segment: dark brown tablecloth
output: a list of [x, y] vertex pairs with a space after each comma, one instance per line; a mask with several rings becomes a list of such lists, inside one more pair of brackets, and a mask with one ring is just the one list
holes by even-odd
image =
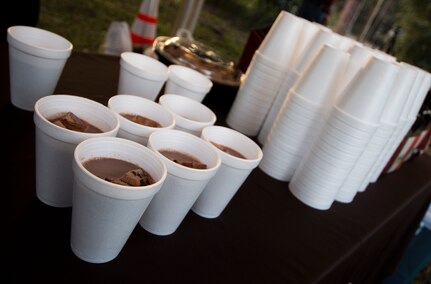
[[[190, 211], [174, 235], [162, 237], [150, 234], [138, 225], [117, 258], [105, 264], [90, 264], [79, 259], [71, 251], [69, 242], [70, 234], [71, 209], [50, 207], [39, 201], [35, 195], [34, 138], [33, 112], [21, 111], [10, 104], [7, 50], [3, 45], [1, 51], [1, 100], [2, 142], [1, 146], [3, 166], [2, 205], [2, 255], [3, 263], [1, 277], [5, 283], [16, 283], [29, 278], [31, 282], [56, 283], [168, 283], [178, 282], [197, 283], [380, 283], [384, 276], [393, 270], [406, 246], [411, 239], [431, 199], [431, 157], [423, 156], [412, 159], [396, 172], [382, 177], [348, 204], [334, 203], [330, 210], [321, 211], [310, 208], [299, 201], [288, 191], [288, 184], [272, 179], [257, 168], [252, 173], [219, 218], [206, 220]], [[55, 93], [71, 94], [88, 97], [105, 104], [110, 96], [116, 94], [119, 70], [119, 57], [91, 54], [73, 53], [66, 66]], [[218, 106], [219, 114], [217, 124], [224, 124], [223, 118], [230, 106]], [[221, 91], [211, 95], [216, 97], [228, 94]], [[220, 102], [216, 99], [210, 103]]]

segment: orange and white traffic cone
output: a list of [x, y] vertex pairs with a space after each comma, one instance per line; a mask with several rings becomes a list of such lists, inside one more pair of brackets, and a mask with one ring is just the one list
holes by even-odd
[[143, 0], [138, 13], [132, 25], [131, 30], [131, 38], [134, 49], [145, 49], [145, 47], [151, 46], [155, 39], [156, 35], [157, 21], [159, 5], [159, 0]]

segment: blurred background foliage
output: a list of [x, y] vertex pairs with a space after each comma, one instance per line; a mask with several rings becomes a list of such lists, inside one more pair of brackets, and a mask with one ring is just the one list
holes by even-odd
[[[346, 35], [357, 39], [362, 35], [362, 41], [366, 42], [375, 47], [392, 54], [399, 59], [427, 70], [431, 72], [431, 1], [427, 0], [354, 0], [360, 2], [354, 16], [350, 24]], [[205, 0], [204, 5], [193, 35], [195, 39], [203, 42], [214, 49], [227, 59], [238, 63], [251, 30], [268, 28], [273, 22], [282, 9], [297, 15], [299, 9], [305, 0]], [[69, 39], [74, 45], [74, 50], [88, 52], [101, 52], [104, 35], [112, 21], [125, 21], [131, 26], [143, 0], [40, 0], [40, 13], [38, 26], [60, 34]], [[157, 27], [157, 35], [164, 36], [173, 36], [173, 25], [178, 11], [181, 4], [181, 0], [160, 0], [159, 13]], [[347, 1], [351, 0], [331, 0], [330, 10], [326, 24], [330, 29], [336, 27], [341, 12]], [[376, 17], [365, 31], [366, 24], [379, 1], [381, 5]]]

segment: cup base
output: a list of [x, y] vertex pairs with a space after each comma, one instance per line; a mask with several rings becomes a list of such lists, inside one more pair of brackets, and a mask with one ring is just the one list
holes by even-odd
[[101, 259], [89, 258], [85, 257], [84, 254], [75, 248], [71, 242], [70, 245], [72, 251], [75, 255], [76, 256], [82, 260], [91, 263], [96, 263], [94, 264], [101, 263], [105, 263], [110, 261], [114, 259], [118, 256], [118, 254], [105, 259]]
[[221, 213], [217, 214], [209, 214], [201, 212], [193, 208], [190, 210], [192, 211], [197, 215], [204, 218], [210, 219], [214, 219], [220, 216]]
[[37, 197], [40, 201], [49, 206], [60, 208], [65, 208], [72, 207], [72, 204], [66, 203], [58, 203], [52, 202], [44, 198], [37, 194], [36, 195]]
[[139, 223], [142, 228], [148, 232], [155, 235], [162, 236], [167, 236], [173, 234], [176, 230], [176, 229], [172, 231], [164, 232], [159, 231], [151, 229], [140, 223]]

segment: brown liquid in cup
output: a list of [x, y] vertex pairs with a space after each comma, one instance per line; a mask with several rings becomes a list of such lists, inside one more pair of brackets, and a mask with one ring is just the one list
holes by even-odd
[[102, 133], [103, 131], [86, 121], [80, 118], [73, 113], [72, 112], [68, 112], [66, 113], [62, 113], [57, 115], [56, 117], [49, 119], [49, 121], [55, 124], [60, 127], [75, 131], [89, 133]]
[[127, 113], [121, 113], [121, 115], [127, 119], [139, 124], [146, 126], [158, 128], [161, 128], [162, 126], [161, 124], [156, 121], [146, 117], [139, 115]]
[[122, 185], [131, 186], [143, 186], [152, 184], [155, 182], [151, 175], [149, 174], [139, 166], [124, 160], [112, 158], [100, 157], [102, 158], [94, 158], [87, 161], [83, 163], [84, 167], [93, 174], [102, 179], [110, 182]]
[[246, 159], [246, 157], [239, 152], [235, 150], [230, 147], [210, 141], [212, 144], [221, 150], [231, 155], [239, 158]]
[[177, 163], [187, 167], [198, 169], [207, 169], [207, 165], [203, 163], [198, 159], [187, 153], [184, 153], [179, 151], [168, 149], [163, 149], [158, 151], [160, 152], [160, 153], [169, 159]]

